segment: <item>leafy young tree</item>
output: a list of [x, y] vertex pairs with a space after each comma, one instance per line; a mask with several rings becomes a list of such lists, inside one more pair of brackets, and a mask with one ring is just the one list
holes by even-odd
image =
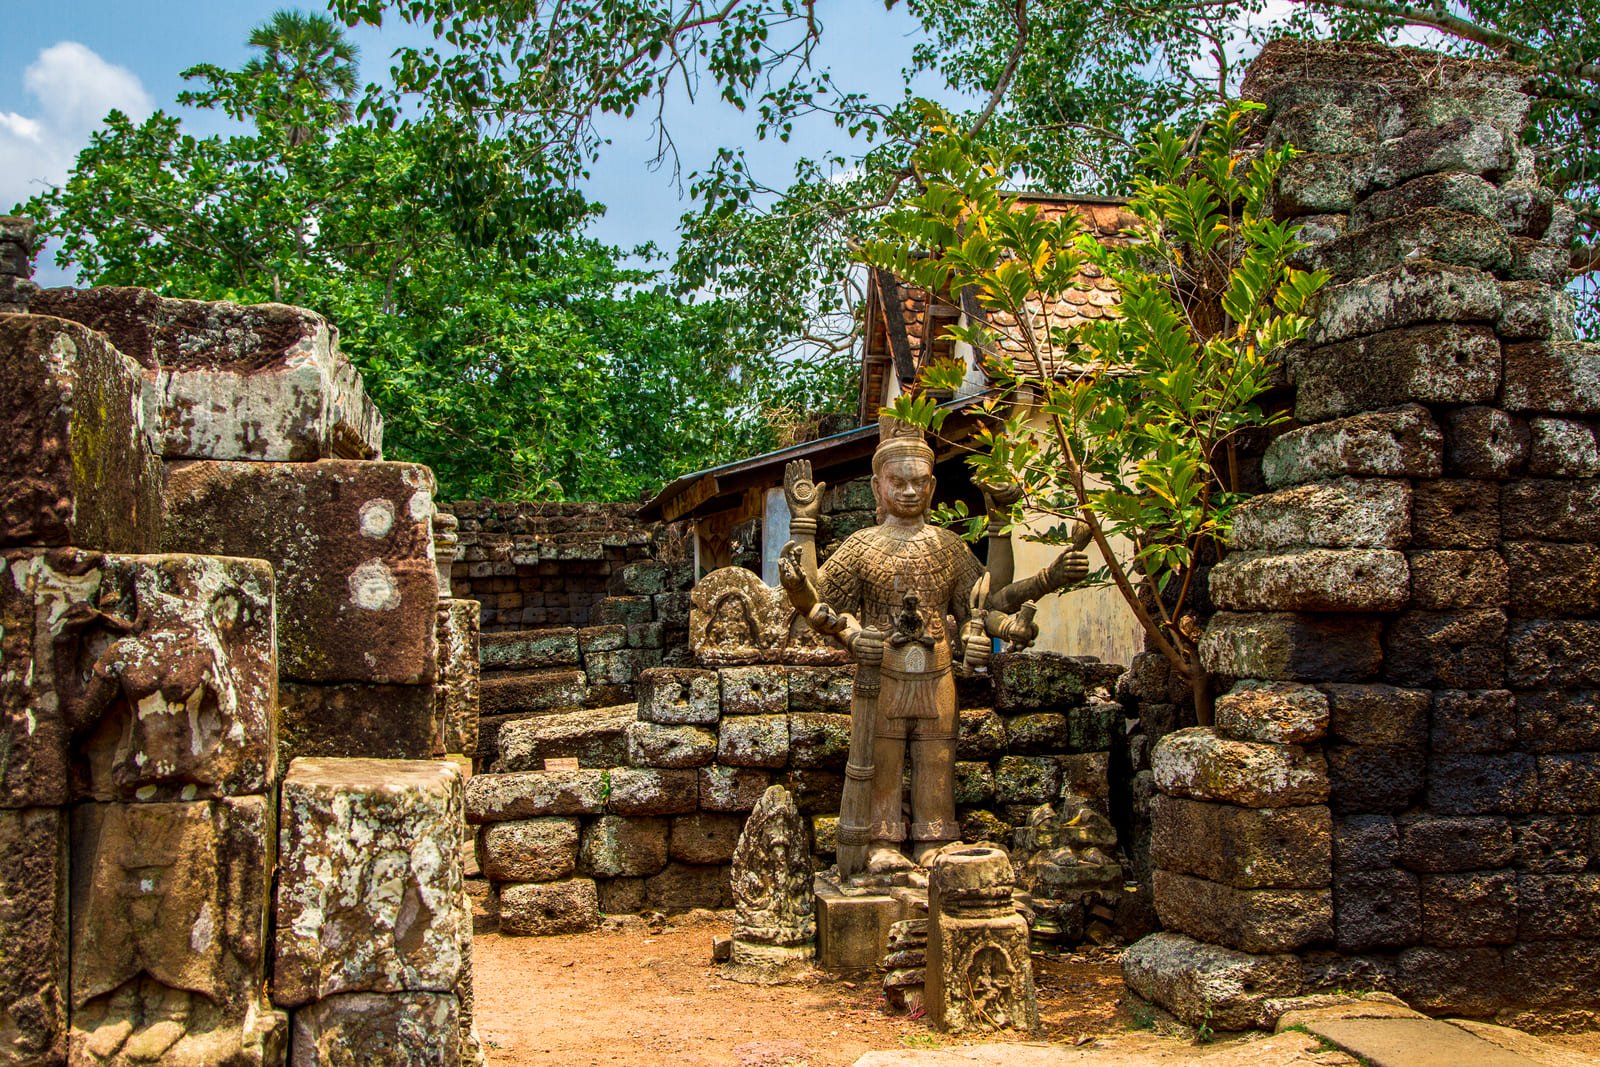
[[761, 416], [766, 392], [776, 389], [769, 363], [732, 327], [733, 309], [717, 301], [684, 302], [663, 289], [650, 272], [619, 267], [620, 253], [578, 235], [591, 207], [569, 190], [519, 166], [508, 144], [448, 118], [426, 114], [385, 126], [363, 121], [340, 126], [340, 99], [285, 80], [284, 67], [256, 61], [238, 72], [203, 66], [187, 72], [199, 86], [185, 98], [246, 122], [242, 133], [197, 138], [175, 117], [159, 112], [140, 124], [114, 112], [81, 155], [65, 183], [18, 208], [63, 242], [59, 260], [93, 284], [142, 285], [173, 296], [244, 301], [284, 300], [320, 311], [341, 327], [343, 343], [385, 415], [387, 454], [434, 465], [445, 495], [626, 498], [666, 477], [764, 447], [773, 435]]
[[[1053, 544], [1071, 541], [1074, 526], [1086, 527], [1106, 563], [1098, 578], [1117, 587], [1155, 647], [1191, 684], [1202, 723], [1209, 721], [1209, 690], [1196, 648], [1201, 630], [1192, 605], [1197, 569], [1214, 558], [1241, 497], [1235, 450], [1240, 434], [1276, 421], [1260, 402], [1280, 353], [1310, 326], [1304, 304], [1328, 279], [1290, 266], [1299, 227], [1262, 215], [1262, 204], [1290, 147], [1246, 153], [1242, 146], [1245, 107], [1233, 105], [1206, 124], [1192, 158], [1182, 137], [1161, 126], [1141, 148], [1129, 208], [1140, 220], [1129, 241], [1109, 247], [1083, 234], [1071, 212], [1053, 219], [1001, 190], [1019, 157], [941, 128], [913, 156], [921, 187], [879, 223], [880, 237], [863, 246], [863, 258], [959, 305], [965, 293], [979, 313], [948, 332], [980, 353], [999, 392], [983, 403], [992, 421], [972, 462], [978, 481], [1023, 487], [1010, 527], [1021, 524], [1024, 511], [1062, 520], [1037, 538]], [[1088, 266], [1103, 272], [1122, 293], [1118, 315], [1073, 328], [1039, 328], [1039, 309], [1062, 300]], [[944, 413], [923, 396], [898, 397], [895, 414], [936, 431]], [[955, 389], [966, 373], [960, 364], [928, 371], [923, 384], [928, 389]], [[986, 515], [968, 522], [971, 537], [985, 533]], [[1132, 547], [1119, 556], [1112, 543], [1120, 539]]]

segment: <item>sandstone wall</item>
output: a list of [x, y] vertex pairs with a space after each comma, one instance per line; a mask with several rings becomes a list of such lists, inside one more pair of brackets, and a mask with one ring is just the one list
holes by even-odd
[[1241, 509], [1230, 555], [1212, 571], [1209, 591], [1218, 608], [1201, 645], [1206, 665], [1232, 686], [1217, 704], [1216, 728], [1175, 730], [1153, 751], [1155, 903], [1167, 931], [1138, 944], [1124, 958], [1129, 985], [1192, 1022], [1224, 1028], [1270, 1023], [1276, 998], [1332, 987], [1389, 989], [1424, 1011], [1484, 1017], [1600, 1008], [1600, 711], [1594, 695], [1600, 658], [1600, 528], [1596, 518], [1600, 347], [1574, 341], [1566, 268], [1574, 215], [1537, 183], [1520, 137], [1532, 99], [1519, 69], [1368, 46], [1276, 42], [1253, 66], [1245, 90], [1268, 105], [1263, 136], [1306, 149], [1281, 175], [1275, 208], [1306, 223], [1307, 263], [1331, 271], [1310, 340], [1288, 359], [1297, 425], [1274, 442], [1263, 462], [1268, 492]]
[[[810, 826], [813, 860], [820, 868], [831, 862], [848, 739], [853, 666], [752, 664], [739, 666], [647, 669], [640, 676], [638, 704], [534, 715], [501, 725], [494, 761], [467, 784], [467, 820], [478, 827], [478, 864], [496, 886], [502, 933], [561, 933], [593, 927], [602, 912], [728, 907], [728, 866], [743, 822], [769, 784], [787, 787]], [[1038, 805], [1055, 802], [1065, 788], [1105, 810], [1109, 798], [1108, 767], [1125, 729], [1123, 710], [1109, 695], [1120, 667], [1035, 655], [1005, 654], [995, 661], [996, 689], [973, 685], [964, 694], [956, 789], [964, 840], [1009, 840]], [[579, 769], [545, 769], [546, 759], [576, 758]]]

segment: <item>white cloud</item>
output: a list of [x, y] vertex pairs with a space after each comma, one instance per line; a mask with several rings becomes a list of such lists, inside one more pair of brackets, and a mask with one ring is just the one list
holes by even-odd
[[0, 111], [0, 213], [40, 191], [46, 185], [63, 181], [88, 137], [110, 110], [119, 109], [140, 120], [153, 112], [153, 102], [134, 72], [110, 63], [79, 42], [63, 41], [42, 50], [23, 73], [23, 85], [34, 102], [31, 115]]

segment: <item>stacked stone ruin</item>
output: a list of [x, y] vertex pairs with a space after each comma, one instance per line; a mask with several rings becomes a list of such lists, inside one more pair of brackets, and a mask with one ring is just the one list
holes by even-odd
[[[0, 665], [5, 744], [0, 747], [1, 863], [0, 1064], [319, 1064], [359, 1047], [392, 1064], [456, 1064], [478, 1056], [470, 1018], [470, 915], [461, 883], [462, 785], [446, 741], [476, 732], [456, 717], [471, 715], [471, 610], [440, 603], [434, 556], [430, 471], [380, 461], [381, 422], [326, 322], [300, 309], [171, 301], [140, 290], [44, 291], [0, 319], [0, 354], [14, 432], [4, 453]], [[441, 642], [433, 631], [440, 616], [462, 620], [463, 634]], [[0, 235], [28, 234], [15, 220], [0, 220]], [[9, 242], [0, 242], [0, 262], [13, 277]]]
[[1310, 338], [1288, 360], [1296, 424], [1267, 449], [1263, 471], [1269, 490], [1241, 508], [1230, 555], [1211, 572], [1210, 595], [1219, 609], [1201, 643], [1205, 665], [1232, 687], [1217, 701], [1215, 729], [1178, 729], [1154, 747], [1154, 898], [1165, 931], [1133, 946], [1123, 964], [1130, 987], [1193, 1024], [1228, 1029], [1271, 1024], [1285, 998], [1329, 988], [1390, 990], [1426, 1012], [1488, 1017], [1600, 1007], [1600, 711], [1600, 480], [1600, 347], [1575, 341], [1566, 276], [1574, 213], [1539, 184], [1521, 137], [1533, 101], [1525, 72], [1511, 66], [1373, 46], [1276, 42], [1253, 64], [1244, 91], [1265, 104], [1264, 138], [1304, 149], [1279, 178], [1276, 212], [1305, 222], [1306, 263], [1331, 271]]
[[[478, 863], [495, 888], [501, 933], [550, 934], [594, 928], [603, 914], [729, 907], [730, 865], [742, 825], [769, 785], [784, 785], [807, 821], [807, 849], [816, 868], [831, 863], [849, 739], [849, 707], [854, 668], [826, 649], [776, 647], [789, 622], [774, 622], [765, 647], [720, 647], [707, 634], [722, 589], [754, 590], [774, 605], [783, 598], [747, 570], [732, 568], [710, 574], [697, 585], [691, 635], [698, 666], [646, 668], [638, 678], [638, 701], [609, 708], [526, 713], [500, 724], [494, 756], [467, 785], [467, 822], [478, 826]], [[1008, 842], [1039, 805], [1057, 803], [1064, 791], [1109, 812], [1109, 766], [1126, 727], [1122, 707], [1108, 698], [1121, 667], [1045, 655], [1001, 654], [994, 661], [994, 682], [967, 687], [956, 771], [957, 802], [966, 840]], [[496, 664], [495, 635], [485, 634], [485, 665]], [[575, 769], [545, 763], [574, 760]]]

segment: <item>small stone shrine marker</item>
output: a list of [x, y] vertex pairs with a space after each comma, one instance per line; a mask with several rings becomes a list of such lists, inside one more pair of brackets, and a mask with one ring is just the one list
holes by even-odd
[[767, 788], [745, 825], [734, 852], [732, 864], [732, 890], [736, 912], [731, 957], [723, 972], [728, 978], [750, 984], [779, 984], [794, 980], [809, 970], [814, 953], [816, 926], [812, 911], [812, 879], [804, 823], [789, 792], [779, 785]]
[[1013, 907], [1013, 877], [1009, 856], [1000, 848], [977, 846], [943, 851], [934, 861], [929, 890], [929, 933], [926, 952], [925, 1000], [929, 1021], [936, 1030], [953, 1033], [1009, 1028], [1024, 1031], [1038, 1030], [1039, 1019], [1026, 920]]

